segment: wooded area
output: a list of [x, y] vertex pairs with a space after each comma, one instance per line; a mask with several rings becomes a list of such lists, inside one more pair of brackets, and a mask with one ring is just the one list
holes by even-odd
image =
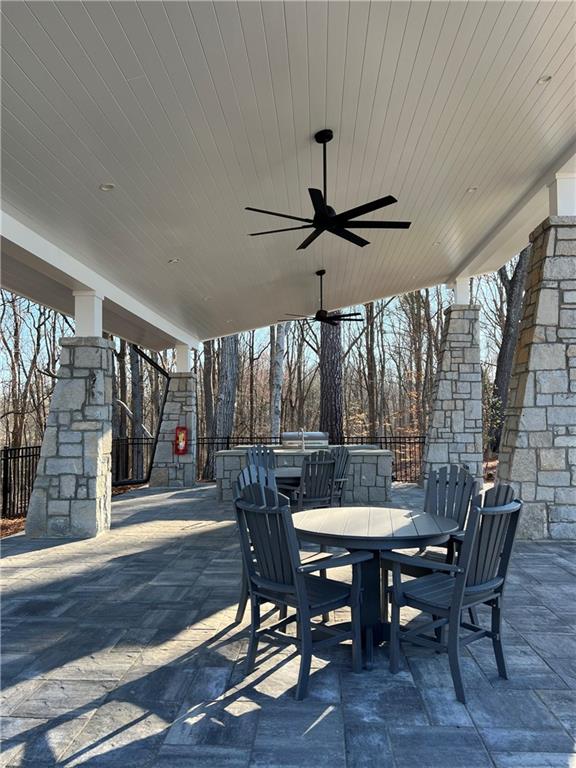
[[[382, 434], [424, 434], [426, 430], [445, 312], [452, 299], [450, 290], [441, 286], [363, 305], [361, 322], [349, 322], [336, 327], [307, 321], [296, 321], [205, 342], [202, 350], [194, 354], [194, 368], [198, 379], [198, 436], [226, 437], [233, 434], [251, 441], [263, 436], [278, 437], [282, 430], [319, 429], [330, 433], [331, 442], [340, 443], [343, 435], [375, 437]], [[0, 395], [2, 444], [12, 446], [40, 444], [58, 365], [60, 337], [73, 334], [73, 321], [56, 312], [2, 290], [0, 337], [3, 372]], [[472, 280], [471, 298], [482, 305], [482, 354], [484, 378], [485, 445], [497, 450], [521, 311], [528, 256], [528, 248], [496, 273]], [[155, 434], [161, 405], [162, 377], [122, 339], [115, 339], [113, 436], [141, 437]], [[167, 370], [174, 368], [173, 352], [150, 352], [149, 357]]]

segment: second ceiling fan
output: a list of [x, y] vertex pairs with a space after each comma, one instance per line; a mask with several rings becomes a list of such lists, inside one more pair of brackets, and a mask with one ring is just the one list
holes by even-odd
[[358, 216], [367, 214], [397, 202], [396, 198], [389, 195], [337, 214], [334, 209], [327, 204], [327, 152], [326, 145], [333, 139], [333, 132], [329, 129], [325, 129], [316, 133], [314, 138], [323, 148], [323, 190], [312, 188], [308, 189], [315, 215], [312, 219], [295, 216], [247, 206], [247, 210], [298, 221], [305, 222], [303, 225], [275, 230], [250, 233], [251, 236], [256, 236], [310, 228], [314, 231], [299, 245], [297, 249], [306, 249], [320, 234], [327, 231], [360, 247], [365, 247], [369, 242], [352, 231], [348, 231], [352, 228], [389, 229], [406, 229], [410, 227], [411, 222], [403, 221], [387, 221], [357, 220]]

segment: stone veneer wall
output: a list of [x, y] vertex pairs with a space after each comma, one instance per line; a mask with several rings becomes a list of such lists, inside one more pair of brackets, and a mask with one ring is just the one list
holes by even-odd
[[92, 537], [109, 528], [111, 509], [111, 476], [112, 342], [96, 337], [63, 338], [58, 378], [52, 398], [32, 495], [30, 500], [26, 522], [26, 535], [33, 537], [56, 537], [79, 538]]
[[[150, 486], [182, 488], [194, 486], [196, 481], [196, 376], [192, 373], [171, 373], [168, 385], [168, 390], [164, 408], [149, 482]], [[174, 455], [175, 430], [177, 426], [186, 426], [188, 430], [188, 453], [183, 455]]]
[[550, 217], [531, 234], [532, 250], [520, 336], [515, 355], [508, 403], [500, 451], [498, 475], [499, 480], [513, 483], [524, 504], [520, 522], [519, 535], [525, 538], [576, 539], [576, 217]]
[[[344, 503], [350, 505], [380, 504], [389, 500], [391, 491], [393, 454], [389, 450], [365, 448], [355, 449], [347, 446], [350, 450], [350, 462], [347, 482], [345, 486]], [[240, 471], [246, 464], [245, 458], [246, 446], [217, 452], [215, 458], [215, 477], [217, 485], [218, 497], [219, 501], [231, 501], [233, 497], [233, 485]], [[301, 466], [305, 454], [313, 452], [294, 449], [279, 449], [275, 451], [277, 467]]]
[[452, 305], [445, 312], [445, 322], [434, 392], [433, 405], [424, 452], [423, 473], [425, 481], [432, 470], [450, 464], [465, 466], [473, 476], [481, 480], [483, 475], [482, 426], [482, 390], [479, 335], [479, 307], [470, 305]]

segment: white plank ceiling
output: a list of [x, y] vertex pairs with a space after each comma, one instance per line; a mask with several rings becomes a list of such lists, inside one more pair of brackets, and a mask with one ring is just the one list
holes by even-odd
[[[202, 339], [283, 320], [284, 313], [312, 312], [318, 303], [314, 270], [325, 267], [327, 305], [334, 308], [444, 282], [459, 273], [491, 231], [555, 165], [575, 141], [575, 5], [570, 2], [291, 2], [3, 2], [2, 7], [2, 157], [3, 209], [174, 322]], [[297, 251], [302, 231], [250, 239], [248, 232], [283, 226], [282, 220], [244, 211], [247, 204], [306, 217], [312, 214], [306, 187], [321, 186], [321, 151], [311, 136], [324, 126], [334, 129], [335, 139], [329, 146], [328, 198], [337, 211], [391, 193], [399, 199], [382, 217], [413, 220], [410, 231], [358, 231], [372, 243], [363, 250], [325, 233], [307, 250]], [[114, 183], [114, 192], [100, 192], [100, 183]], [[545, 74], [552, 78], [545, 86], [536, 82]]]

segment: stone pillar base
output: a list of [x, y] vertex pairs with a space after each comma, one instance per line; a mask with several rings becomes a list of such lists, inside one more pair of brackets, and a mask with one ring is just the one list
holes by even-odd
[[111, 474], [112, 342], [98, 337], [74, 337], [61, 339], [62, 348], [58, 378], [51, 401], [47, 425], [43, 439], [39, 464], [26, 520], [26, 535], [33, 537], [88, 538], [109, 529], [111, 512]]
[[576, 539], [576, 217], [550, 217], [531, 234], [532, 250], [519, 340], [515, 354], [508, 402], [499, 457], [498, 480], [513, 484], [524, 503], [519, 525], [519, 537], [533, 539]]
[[435, 386], [432, 410], [424, 452], [423, 473], [425, 482], [431, 471], [450, 464], [462, 465], [477, 479], [481, 481], [483, 476], [482, 415], [482, 389], [479, 335], [479, 306], [453, 305], [447, 309]]
[[[168, 384], [168, 390], [163, 412], [149, 483], [153, 487], [163, 487], [178, 488], [193, 487], [196, 482], [196, 377], [192, 372], [171, 374]], [[188, 430], [188, 452], [183, 455], [174, 455], [175, 431], [177, 426], [185, 426]]]

